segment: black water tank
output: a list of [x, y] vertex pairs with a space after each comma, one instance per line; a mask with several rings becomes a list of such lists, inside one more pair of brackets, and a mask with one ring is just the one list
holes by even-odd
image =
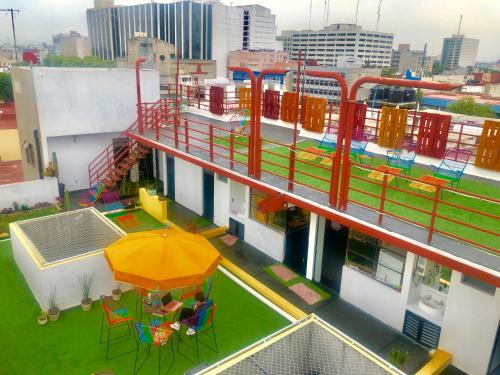
[[413, 89], [405, 89], [404, 92], [404, 102], [415, 102], [416, 95], [416, 91]]
[[383, 99], [385, 100], [389, 100], [390, 98], [390, 94], [391, 88], [390, 86], [386, 86], [385, 88], [384, 86], [383, 93]]
[[383, 86], [377, 85], [370, 89], [369, 100], [382, 100], [384, 99], [383, 94], [384, 96], [384, 90]]
[[396, 87], [397, 88], [392, 88], [390, 92], [390, 102], [395, 103], [400, 103], [404, 101], [404, 90], [400, 88]]

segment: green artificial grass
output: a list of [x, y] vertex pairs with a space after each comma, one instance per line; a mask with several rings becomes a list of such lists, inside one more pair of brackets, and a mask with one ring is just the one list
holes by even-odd
[[[384, 212], [394, 214], [423, 225], [430, 225], [430, 215], [404, 207], [400, 203], [432, 213], [433, 202], [424, 197], [434, 197], [434, 193], [421, 192], [419, 197], [388, 189], [385, 197], [398, 203], [385, 202]], [[435, 225], [436, 229], [494, 248], [500, 248], [500, 238], [441, 218], [436, 218]], [[326, 170], [319, 167], [325, 167], [320, 164], [320, 157], [308, 162], [319, 166], [315, 167], [301, 163], [298, 158], [295, 167], [316, 177], [312, 177], [296, 172], [294, 177], [298, 183], [312, 186], [321, 191], [328, 192], [331, 174], [330, 169]], [[498, 220], [442, 204], [437, 208], [437, 214], [495, 232], [498, 232]], [[288, 147], [276, 147], [269, 150], [276, 154], [285, 156], [286, 158], [264, 152], [262, 158], [262, 170], [276, 174], [288, 179], [288, 159], [290, 151]], [[443, 192], [443, 201], [495, 215], [500, 215], [500, 205], [449, 192]], [[485, 182], [465, 176], [461, 179], [459, 188], [464, 191], [482, 195], [500, 200], [500, 191], [498, 184]], [[349, 199], [366, 205], [378, 211], [380, 207], [380, 199], [350, 189]], [[351, 177], [350, 182], [350, 187], [379, 196], [381, 195], [382, 188], [380, 183], [371, 184]], [[425, 175], [432, 175], [432, 167], [413, 166], [410, 177], [418, 177]], [[414, 193], [419, 193], [416, 189], [411, 188], [406, 180], [398, 179], [398, 185], [394, 180], [388, 185]], [[353, 167], [350, 175], [366, 178], [371, 171]], [[298, 147], [304, 149], [310, 147], [319, 147], [319, 142], [312, 140], [307, 140], [298, 143]], [[374, 157], [371, 166], [375, 167], [386, 163], [385, 157]], [[248, 162], [246, 156], [236, 155], [235, 159], [244, 162]], [[266, 161], [271, 161], [279, 166], [266, 163]], [[327, 180], [325, 181], [319, 180], [316, 176]]]
[[311, 281], [299, 275], [291, 280], [285, 281], [282, 279], [272, 271], [271, 266], [264, 267], [265, 272], [274, 279], [287, 287], [289, 287], [298, 283], [302, 283], [316, 292], [321, 296], [321, 300], [316, 303], [318, 303], [327, 299], [332, 296], [326, 292]]
[[140, 209], [136, 210], [110, 214], [105, 215], [117, 225], [121, 227], [119, 222], [116, 218], [125, 214], [132, 214], [137, 221], [139, 225], [135, 227], [131, 228], [122, 228], [128, 232], [138, 232], [148, 230], [163, 229], [166, 225], [160, 222], [146, 212]]
[[[99, 344], [99, 334], [102, 314], [100, 303], [95, 301], [90, 312], [83, 312], [79, 306], [62, 312], [57, 322], [49, 322], [44, 326], [38, 326], [37, 321], [39, 307], [12, 257], [11, 241], [0, 241], [0, 284], [4, 286], [0, 298], [0, 309], [2, 316], [0, 323], [0, 374], [57, 374], [88, 375], [98, 370], [112, 370], [116, 374], [132, 374], [135, 357], [134, 352], [106, 361], [106, 344]], [[215, 323], [219, 355], [200, 345], [200, 361], [207, 363], [215, 362], [286, 326], [289, 322], [252, 296], [219, 271], [214, 276], [211, 296], [216, 304]], [[175, 362], [168, 374], [182, 374], [197, 365], [176, 353]], [[138, 374], [157, 374], [157, 347], [151, 350], [151, 356]], [[135, 342], [130, 339], [110, 348], [110, 357], [135, 348]], [[135, 292], [125, 292], [121, 302], [135, 315]], [[162, 370], [164, 374], [170, 363], [169, 348], [165, 348], [161, 355], [165, 361]], [[181, 345], [181, 351], [195, 360], [195, 353], [187, 351], [186, 347]], [[190, 345], [195, 344], [194, 340], [185, 338]], [[211, 341], [203, 337], [205, 343], [214, 345]], [[69, 280], [67, 275], [61, 282]]]
[[[235, 135], [234, 138], [235, 143], [234, 144], [234, 149], [236, 150], [246, 148], [248, 147], [249, 140], [248, 136], [244, 135]], [[228, 149], [226, 150], [227, 149], [222, 149], [222, 151], [224, 151], [228, 152], [230, 147], [230, 136], [215, 136], [214, 139], [213, 143], [224, 147]], [[219, 152], [221, 151], [216, 151]]]
[[0, 214], [0, 232], [9, 232], [9, 224], [12, 222], [20, 221], [49, 215], [61, 212], [54, 204], [53, 206], [27, 210], [25, 211], [23, 210], [8, 214]]

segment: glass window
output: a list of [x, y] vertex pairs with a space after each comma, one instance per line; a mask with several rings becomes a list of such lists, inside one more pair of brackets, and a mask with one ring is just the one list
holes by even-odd
[[284, 232], [286, 230], [287, 220], [287, 210], [283, 210], [275, 212], [269, 213], [265, 213], [258, 211], [258, 204], [268, 197], [267, 194], [254, 189], [252, 189], [251, 192], [250, 218], [254, 219], [262, 224], [276, 229]]
[[192, 47], [192, 59], [202, 59], [201, 52], [201, 9], [202, 5], [198, 3], [191, 3], [192, 7], [192, 35], [191, 39]]
[[495, 295], [496, 289], [496, 287], [477, 279], [467, 275], [463, 274], [462, 273], [462, 277], [461, 281], [462, 283], [479, 290], [490, 295]]
[[401, 291], [404, 266], [406, 259], [406, 252], [383, 243], [381, 243], [377, 240], [357, 231], [351, 230], [349, 238], [346, 259], [346, 264], [351, 267], [355, 268], [364, 273], [396, 290]]

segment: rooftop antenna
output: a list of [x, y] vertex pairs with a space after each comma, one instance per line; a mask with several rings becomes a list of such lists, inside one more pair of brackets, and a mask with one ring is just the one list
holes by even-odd
[[462, 19], [463, 16], [461, 14], [459, 20], [458, 30], [457, 34], [460, 35], [460, 34]]
[[378, 31], [379, 27], [380, 15], [381, 15], [380, 11], [381, 13], [381, 8], [382, 0], [380, 0], [379, 3], [377, 13], [377, 18], [376, 31]]
[[16, 35], [15, 31], [14, 12], [20, 13], [19, 12], [21, 11], [17, 9], [8, 8], [10, 9], [0, 9], [0, 12], [4, 12], [12, 14], [11, 15], [11, 20], [13, 33], [14, 47], [15, 58], [16, 64], [18, 61], [17, 50]]
[[324, 17], [324, 25], [325, 27], [328, 26], [329, 18], [329, 12], [330, 4], [330, 0], [325, 0], [324, 5], [325, 12]]
[[311, 23], [312, 7], [312, 0], [310, 0], [309, 15], [308, 26], [308, 30], [312, 29], [311, 28]]
[[356, 10], [355, 17], [355, 25], [357, 25], [358, 21], [358, 16], [359, 4], [359, 0], [357, 0]]

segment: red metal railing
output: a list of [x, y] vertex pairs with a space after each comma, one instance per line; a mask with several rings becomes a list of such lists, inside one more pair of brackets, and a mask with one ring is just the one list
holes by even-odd
[[[348, 197], [347, 202], [361, 206], [378, 213], [378, 224], [382, 224], [384, 216], [390, 216], [426, 229], [428, 233], [428, 243], [432, 241], [433, 234], [437, 233], [483, 248], [500, 255], [500, 233], [497, 228], [500, 221], [500, 200], [461, 190], [454, 188], [425, 182], [429, 185], [434, 186], [435, 190], [432, 194], [421, 192], [416, 188], [412, 191], [402, 187], [413, 182], [421, 182], [419, 179], [398, 174], [384, 173], [382, 181], [370, 178], [368, 174], [377, 169], [372, 167], [350, 161], [348, 169], [349, 173]], [[389, 183], [393, 178], [400, 183]], [[458, 203], [452, 201], [457, 195], [461, 199], [455, 199]], [[468, 206], [459, 202], [469, 202]], [[358, 173], [353, 173], [354, 167]], [[475, 223], [480, 221], [482, 226]]]

